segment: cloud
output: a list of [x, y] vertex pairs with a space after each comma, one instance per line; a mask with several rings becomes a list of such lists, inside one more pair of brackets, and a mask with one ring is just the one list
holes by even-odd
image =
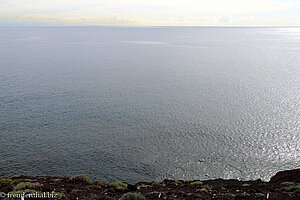
[[[300, 25], [300, 7], [299, 2], [292, 0], [200, 0], [151, 0], [153, 1], [145, 0], [74, 0], [0, 0], [0, 22], [33, 22], [37, 23], [91, 25], [134, 25], [241, 25], [241, 23], [255, 25], [287, 24]], [[291, 9], [299, 9], [299, 12], [293, 16], [283, 16]], [[263, 15], [271, 12], [276, 13], [271, 17], [265, 19]]]
[[78, 17], [63, 17], [48, 15], [49, 16], [41, 15], [28, 15], [26, 16], [17, 17], [11, 18], [4, 18], [4, 21], [16, 22], [31, 23], [43, 24], [54, 25], [94, 25], [113, 26], [117, 26], [121, 25], [126, 26], [131, 26], [142, 25], [146, 23], [145, 21], [134, 18], [129, 16], [125, 16], [97, 17], [90, 17], [86, 16]]
[[224, 23], [225, 23], [229, 22], [230, 18], [229, 15], [224, 14], [219, 18], [219, 22]]

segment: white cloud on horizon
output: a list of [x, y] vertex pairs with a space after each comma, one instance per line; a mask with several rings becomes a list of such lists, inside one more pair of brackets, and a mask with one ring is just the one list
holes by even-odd
[[[202, 25], [206, 26], [213, 25], [244, 26], [259, 25], [300, 25], [300, 3], [294, 0], [202, 0], [154, 0], [150, 1], [140, 0], [53, 0], [0, 0], [0, 22], [40, 23], [51, 24], [90, 25], [123, 25], [127, 26], [144, 25], [162, 25], [166, 26], [179, 25]], [[299, 9], [299, 13], [291, 16], [285, 16], [289, 11]]]

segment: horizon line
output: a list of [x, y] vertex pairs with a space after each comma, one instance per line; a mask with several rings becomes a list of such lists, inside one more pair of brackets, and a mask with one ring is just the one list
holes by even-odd
[[192, 27], [198, 28], [202, 28], [200, 27], [207, 28], [299, 28], [300, 26], [300, 25], [230, 25], [226, 26], [218, 25], [143, 25], [93, 25], [83, 25], [53, 24], [1, 24], [1, 21], [0, 23], [0, 27], [105, 27], [110, 28], [108, 27], [115, 28], [154, 28], [159, 27], [157, 28], [169, 27], [167, 28], [176, 27], [189, 27], [194, 28]]

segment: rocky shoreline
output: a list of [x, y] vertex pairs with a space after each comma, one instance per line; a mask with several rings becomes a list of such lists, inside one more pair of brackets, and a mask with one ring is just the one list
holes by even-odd
[[279, 172], [271, 178], [269, 182], [264, 182], [260, 180], [251, 181], [227, 180], [222, 179], [199, 181], [201, 180], [165, 180], [161, 182], [141, 182], [134, 184], [130, 184], [123, 182], [104, 183], [99, 181], [93, 182], [85, 175], [79, 175], [71, 177], [57, 177], [53, 176], [43, 177], [16, 176], [9, 178], [0, 178], [0, 199], [20, 199], [20, 196], [24, 195], [26, 199], [66, 199], [73, 200], [77, 199], [92, 200], [96, 199], [103, 200], [139, 200], [148, 199], [152, 200], [156, 199], [201, 200], [210, 200], [214, 199], [223, 200], [243, 199], [248, 200], [261, 200], [265, 199], [278, 200], [300, 200], [300, 169], [296, 169]]

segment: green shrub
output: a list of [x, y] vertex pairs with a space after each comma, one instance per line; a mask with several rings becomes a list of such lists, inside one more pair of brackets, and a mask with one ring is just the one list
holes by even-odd
[[192, 185], [200, 185], [204, 183], [200, 181], [195, 181], [190, 183]]
[[123, 195], [120, 200], [145, 200], [147, 199], [143, 196], [139, 194], [135, 193], [127, 193]]
[[248, 187], [252, 185], [246, 183], [241, 185], [244, 187]]
[[292, 182], [282, 182], [281, 185], [289, 186], [294, 185], [296, 184]]
[[106, 183], [99, 181], [95, 181], [94, 184], [95, 185], [103, 187], [107, 186], [106, 185]]
[[288, 186], [283, 188], [282, 189], [287, 192], [292, 192], [293, 191], [295, 187], [291, 185], [292, 186]]
[[40, 180], [47, 179], [47, 177], [46, 177], [37, 177], [37, 179], [42, 179]]
[[15, 175], [11, 177], [14, 179], [15, 179], [19, 178], [17, 179], [22, 178], [27, 177], [24, 175]]
[[296, 186], [295, 185], [294, 193], [300, 195], [300, 185]]
[[142, 188], [152, 187], [152, 185], [142, 184], [141, 187]]
[[283, 190], [287, 192], [292, 192], [296, 194], [299, 194], [300, 196], [300, 185], [295, 186], [291, 185], [292, 186], [284, 187]]
[[116, 189], [126, 189], [128, 185], [129, 184], [122, 182], [113, 182], [108, 185], [116, 187]]
[[14, 181], [12, 179], [6, 178], [0, 178], [0, 188], [8, 186], [13, 185]]
[[156, 182], [156, 181], [152, 183], [152, 186], [161, 186], [165, 187], [167, 185], [163, 182]]
[[83, 174], [78, 174], [80, 175], [77, 175], [70, 177], [70, 180], [74, 180], [80, 182], [91, 184], [93, 183], [91, 179], [87, 176]]
[[246, 192], [244, 192], [239, 195], [242, 197], [250, 197], [250, 194]]
[[27, 188], [32, 189], [36, 189], [38, 187], [42, 186], [42, 184], [38, 183], [24, 182], [22, 182], [18, 184], [14, 187], [14, 190], [22, 190]]
[[152, 187], [152, 185], [142, 184], [141, 187], [143, 188]]
[[194, 179], [187, 179], [189, 180], [185, 180], [185, 182], [193, 182], [197, 180]]
[[202, 186], [202, 187], [208, 190], [211, 190], [212, 188], [212, 186], [210, 185], [206, 185], [208, 184]]
[[177, 186], [182, 184], [182, 181], [178, 180], [173, 183]]
[[23, 181], [30, 182], [34, 181], [31, 179], [26, 178], [28, 179], [23, 179]]

